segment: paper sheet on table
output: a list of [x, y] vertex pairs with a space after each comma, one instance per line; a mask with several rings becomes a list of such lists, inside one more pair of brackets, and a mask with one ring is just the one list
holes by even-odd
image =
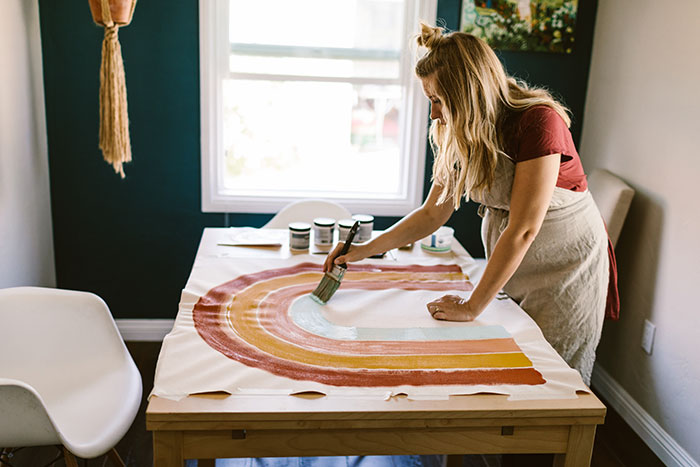
[[[321, 278], [319, 258], [310, 254], [287, 259], [199, 258], [182, 295], [175, 327], [165, 338], [158, 364], [152, 394], [175, 400], [194, 393], [224, 391], [233, 394], [289, 394], [308, 391], [347, 396], [384, 398], [401, 393], [417, 399], [439, 399], [458, 394], [492, 393], [509, 395], [511, 399], [552, 399], [576, 397], [576, 391], [588, 391], [577, 372], [569, 367], [545, 340], [535, 322], [511, 300], [494, 300], [476, 321], [469, 323], [442, 322], [432, 319], [426, 308], [427, 303], [448, 293], [469, 296], [464, 290], [428, 290], [419, 285], [436, 288], [439, 283], [421, 269], [406, 275], [413, 278], [423, 275], [424, 282], [408, 290], [379, 285], [385, 272], [378, 269], [388, 261], [366, 260], [357, 264], [367, 270], [353, 279], [352, 265], [340, 288], [326, 306], [314, 305], [305, 293], [294, 292], [295, 288], [311, 291]], [[429, 349], [473, 344], [481, 339], [501, 339], [504, 343], [508, 336], [520, 350], [500, 352], [498, 358], [518, 359], [514, 366], [530, 366], [526, 370], [542, 376], [538, 384], [496, 383], [492, 379], [483, 384], [476, 380], [466, 384], [429, 384], [414, 375], [423, 372], [438, 381], [453, 373], [498, 372], [500, 363], [488, 351], [462, 356], [450, 351], [435, 352]], [[452, 268], [456, 263], [468, 275], [473, 274], [475, 265], [471, 259], [459, 257], [443, 266]], [[256, 287], [263, 296], [245, 304], [246, 318], [231, 314]], [[436, 267], [446, 262], [442, 257], [420, 259], [420, 268]], [[402, 346], [424, 346], [427, 351], [401, 355], [395, 349]], [[218, 300], [223, 304], [202, 323], [201, 312]], [[447, 367], [424, 367], [424, 360], [447, 362]], [[468, 368], [458, 368], [453, 365], [455, 358], [471, 362]], [[284, 288], [275, 283], [282, 270], [287, 270]], [[238, 284], [239, 291], [227, 296], [232, 284]], [[357, 385], [357, 378], [367, 378], [368, 386]], [[347, 367], [364, 363], [369, 362], [369, 368]], [[379, 373], [393, 377], [385, 379], [375, 376]], [[243, 344], [234, 342], [243, 334]], [[530, 363], [522, 363], [521, 353]], [[382, 386], [381, 381], [393, 381]]]
[[271, 247], [284, 245], [287, 237], [287, 232], [275, 229], [241, 228], [232, 229], [223, 241], [222, 239], [218, 244], [224, 246], [267, 246]]

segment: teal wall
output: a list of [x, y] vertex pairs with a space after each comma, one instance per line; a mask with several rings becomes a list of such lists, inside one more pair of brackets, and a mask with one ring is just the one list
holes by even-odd
[[[132, 23], [119, 32], [126, 72], [133, 162], [124, 166], [128, 178], [121, 180], [103, 160], [98, 148], [99, 70], [103, 29], [93, 24], [87, 0], [39, 0], [43, 56], [51, 196], [58, 287], [96, 292], [106, 300], [116, 318], [172, 318], [189, 273], [203, 228], [230, 225], [262, 226], [271, 216], [261, 214], [203, 214], [200, 209], [200, 132], [199, 109], [198, 0], [139, 0]], [[510, 72], [551, 89], [560, 95], [573, 110], [575, 141], [580, 136], [596, 1], [580, 5], [576, 53], [569, 56], [505, 52], [501, 55]], [[449, 220], [457, 230], [457, 236], [475, 256], [482, 255], [475, 206], [467, 204]], [[450, 30], [458, 27], [460, 1], [441, 0], [438, 13]], [[378, 228], [386, 228], [398, 219], [388, 217], [376, 219]]]

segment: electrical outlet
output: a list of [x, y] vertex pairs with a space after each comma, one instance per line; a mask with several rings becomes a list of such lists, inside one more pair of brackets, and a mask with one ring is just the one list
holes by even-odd
[[647, 354], [651, 354], [652, 350], [655, 333], [655, 325], [648, 320], [645, 320], [644, 324], [644, 328], [642, 337], [641, 346]]

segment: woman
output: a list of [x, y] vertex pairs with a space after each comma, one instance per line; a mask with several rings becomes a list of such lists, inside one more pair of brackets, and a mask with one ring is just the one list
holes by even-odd
[[467, 299], [452, 295], [444, 296], [426, 305], [432, 317], [440, 320], [471, 321], [477, 317], [502, 288], [537, 322], [545, 337], [570, 365], [579, 370], [585, 382], [589, 383], [604, 316], [609, 275], [608, 240], [603, 221], [587, 188], [585, 176], [568, 128], [570, 123], [566, 109], [542, 89], [533, 89], [507, 76], [499, 60], [487, 44], [472, 35], [456, 32], [443, 35], [442, 30], [421, 24], [421, 33], [416, 42], [429, 50], [417, 63], [415, 71], [431, 104], [430, 140], [435, 156], [431, 189], [424, 203], [384, 233], [366, 244], [353, 246], [346, 255], [338, 256], [339, 246], [326, 259], [323, 269], [328, 270], [335, 263], [353, 262], [423, 238], [445, 223], [459, 206], [462, 197], [481, 203], [482, 235], [488, 261], [481, 280]]

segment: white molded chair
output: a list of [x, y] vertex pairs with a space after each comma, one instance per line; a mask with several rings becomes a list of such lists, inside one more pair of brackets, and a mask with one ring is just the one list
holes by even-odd
[[91, 293], [36, 287], [18, 287], [0, 290], [0, 448], [14, 448], [48, 445], [62, 445], [67, 465], [77, 465], [73, 454], [83, 458], [93, 458], [108, 453], [113, 462], [123, 465], [114, 448], [131, 426], [141, 403], [142, 385], [140, 374], [125, 346], [107, 305], [101, 298]]
[[614, 247], [616, 244], [633, 198], [635, 191], [626, 183], [621, 179], [607, 170], [601, 169], [594, 169], [588, 178], [588, 187], [606, 224], [609, 237]]
[[345, 219], [351, 217], [351, 212], [339, 204], [331, 201], [316, 199], [305, 199], [291, 203], [280, 210], [263, 228], [271, 228], [286, 229], [289, 223], [298, 221], [312, 224], [315, 217], [328, 217], [337, 220]]

